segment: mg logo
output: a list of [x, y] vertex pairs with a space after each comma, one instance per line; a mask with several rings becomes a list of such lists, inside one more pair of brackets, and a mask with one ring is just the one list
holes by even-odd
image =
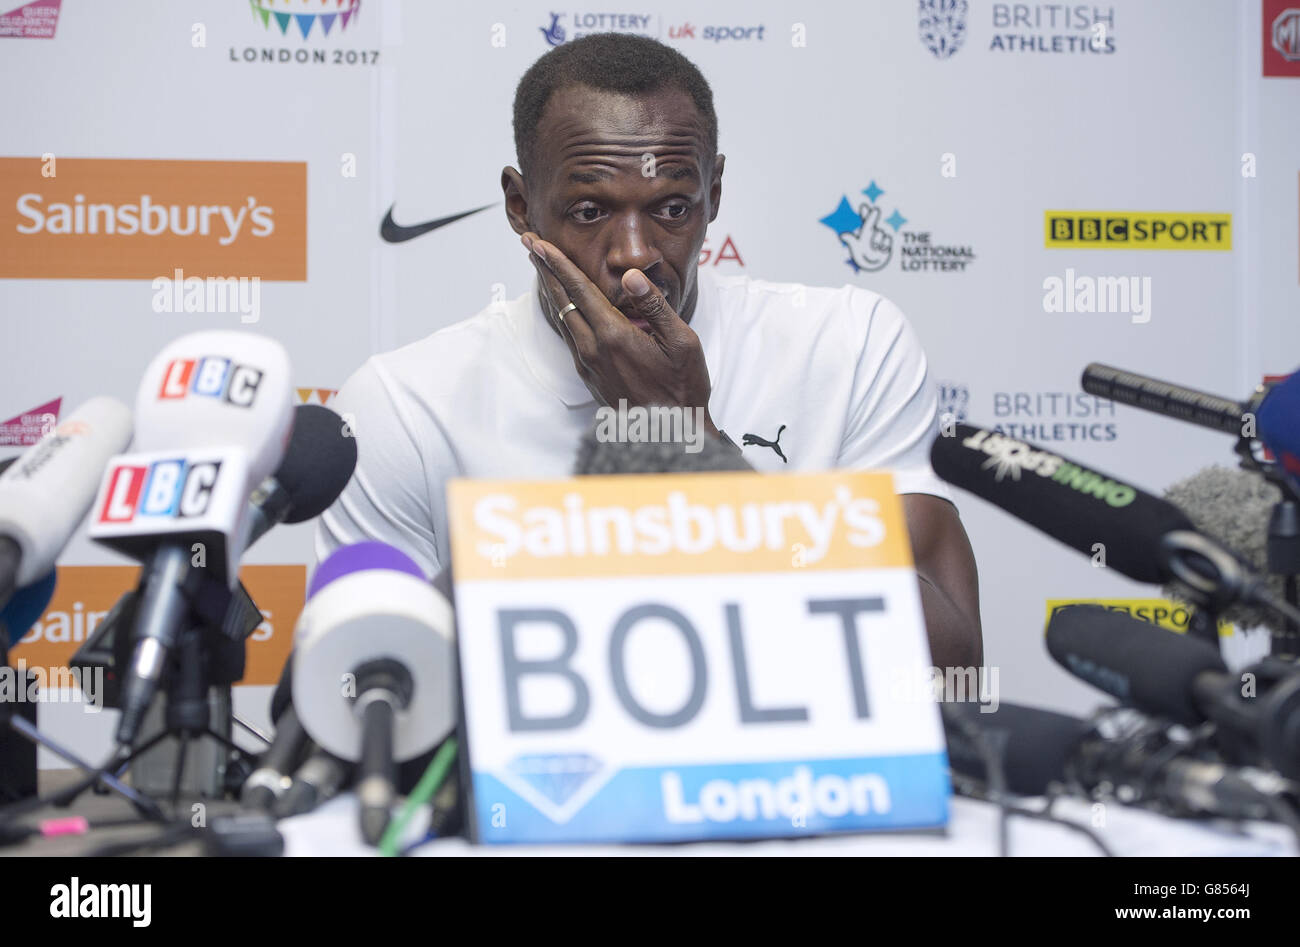
[[1273, 48], [1288, 62], [1300, 62], [1300, 9], [1290, 8], [1281, 12], [1273, 22], [1271, 34]]

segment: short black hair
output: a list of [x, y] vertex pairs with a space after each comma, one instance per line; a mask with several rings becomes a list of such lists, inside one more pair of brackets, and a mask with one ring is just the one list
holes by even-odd
[[623, 33], [596, 33], [557, 46], [538, 59], [526, 72], [517, 86], [513, 107], [513, 125], [516, 151], [521, 173], [526, 179], [533, 163], [536, 134], [545, 105], [554, 93], [567, 86], [584, 85], [598, 90], [633, 95], [654, 93], [668, 88], [677, 88], [689, 95], [704, 121], [706, 133], [706, 161], [711, 162], [717, 152], [717, 121], [711, 88], [698, 68], [677, 50], [648, 37]]

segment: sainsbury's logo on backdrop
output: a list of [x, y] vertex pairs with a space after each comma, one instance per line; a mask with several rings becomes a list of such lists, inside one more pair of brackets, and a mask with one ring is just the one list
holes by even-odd
[[250, 277], [297, 281], [306, 280], [306, 164], [302, 162], [207, 161], [59, 158], [48, 154], [40, 158], [0, 158], [0, 278], [85, 278], [152, 279], [178, 268], [194, 276]]

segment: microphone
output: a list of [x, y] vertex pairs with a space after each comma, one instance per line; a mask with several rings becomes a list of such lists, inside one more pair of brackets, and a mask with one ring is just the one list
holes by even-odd
[[283, 455], [293, 420], [289, 364], [284, 348], [272, 339], [242, 332], [208, 331], [186, 335], [166, 346], [146, 369], [136, 398], [136, 453], [116, 457], [104, 474], [91, 525], [90, 538], [142, 562], [141, 587], [134, 628], [134, 649], [129, 667], [123, 668], [120, 717], [115, 738], [123, 748], [134, 742], [189, 613], [192, 598], [210, 575], [230, 589], [237, 584], [238, 562], [251, 526], [248, 503], [252, 490], [276, 468]]
[[[290, 786], [275, 808], [277, 817], [284, 818], [309, 812], [335, 796], [352, 774], [353, 765], [316, 747], [294, 774]], [[316, 746], [309, 742], [309, 746]]]
[[1245, 401], [1232, 400], [1100, 363], [1090, 363], [1083, 371], [1080, 384], [1085, 392], [1124, 404], [1235, 436], [1244, 436], [1248, 416], [1255, 416], [1267, 401], [1268, 389], [1262, 385]]
[[293, 708], [289, 707], [278, 718], [273, 742], [261, 759], [259, 767], [244, 782], [241, 792], [241, 803], [247, 807], [271, 811], [292, 785], [290, 774], [302, 759], [310, 741]]
[[1018, 795], [1037, 796], [1046, 794], [1053, 782], [1076, 788], [1089, 798], [1113, 797], [1126, 804], [1148, 803], [1175, 815], [1213, 815], [1238, 819], [1260, 819], [1274, 816], [1274, 805], [1284, 799], [1289, 787], [1272, 775], [1248, 768], [1231, 768], [1220, 763], [1187, 757], [1186, 749], [1172, 740], [1165, 725], [1126, 711], [1095, 722], [1003, 701], [993, 713], [980, 713], [978, 704], [944, 703], [944, 715], [952, 772], [980, 783], [990, 782], [976, 741], [1007, 748], [1003, 764], [1008, 790]]
[[343, 419], [329, 408], [319, 405], [298, 405], [295, 410], [291, 436], [282, 462], [273, 475], [257, 487], [250, 500], [250, 531], [245, 547], [250, 546], [274, 526], [282, 522], [293, 524], [311, 519], [323, 512], [337, 499], [353, 475], [358, 455], [355, 437], [345, 435]]
[[81, 405], [60, 424], [15, 459], [0, 476], [0, 606], [4, 605], [19, 587], [28, 586], [53, 569], [58, 556], [91, 507], [102, 472], [110, 457], [126, 448], [131, 439], [131, 414], [125, 405], [110, 397], [95, 397]]
[[599, 434], [600, 427], [596, 426], [585, 433], [578, 447], [574, 468], [575, 475], [601, 475], [718, 472], [745, 472], [754, 470], [738, 450], [713, 437], [703, 436], [699, 451], [687, 452], [685, 443], [673, 441], [640, 441], [603, 439]]
[[56, 570], [52, 570], [38, 581], [16, 591], [0, 612], [0, 666], [6, 665], [8, 648], [17, 643], [41, 616], [51, 601], [56, 585]]
[[1259, 439], [1274, 455], [1285, 472], [1293, 489], [1300, 488], [1300, 426], [1295, 422], [1300, 415], [1300, 370], [1273, 384], [1258, 406], [1256, 415]]
[[311, 739], [329, 754], [357, 764], [357, 793], [361, 803], [361, 831], [368, 844], [376, 844], [387, 826], [393, 802], [397, 763], [427, 752], [450, 732], [457, 718], [454, 627], [451, 607], [406, 554], [380, 542], [366, 542], [340, 548], [320, 564], [309, 583], [307, 599], [295, 631], [292, 679], [292, 705]]
[[[1086, 721], [1060, 713], [1001, 702], [993, 713], [980, 713], [978, 703], [942, 701], [940, 705], [944, 722], [949, 765], [953, 772], [985, 784], [993, 781], [986, 762], [989, 752], [1000, 759], [1007, 790], [1017, 795], [1031, 796], [1045, 794], [1049, 783], [1062, 781], [1070, 754], [1092, 727]], [[987, 722], [980, 718], [991, 716], [997, 719]]]
[[[1187, 514], [1196, 529], [1213, 538], [1256, 571], [1261, 573], [1281, 571], [1271, 568], [1267, 545], [1273, 509], [1282, 496], [1278, 487], [1255, 473], [1212, 465], [1165, 489], [1164, 496]], [[1264, 626], [1274, 634], [1286, 634], [1285, 622], [1270, 609], [1236, 601], [1225, 608], [1220, 617], [1242, 629]], [[1284, 578], [1280, 575], [1268, 575], [1265, 579], [1273, 595], [1280, 599], [1284, 598]], [[1167, 596], [1175, 598], [1185, 593], [1178, 583], [1168, 583], [1164, 591]]]
[[1155, 585], [1176, 579], [1185, 587], [1185, 594], [1199, 605], [1217, 610], [1232, 602], [1262, 605], [1300, 621], [1300, 613], [1272, 593], [1266, 581], [1243, 566], [1230, 552], [1196, 530], [1188, 516], [1171, 503], [1035, 445], [967, 424], [957, 424], [954, 436], [937, 436], [931, 449], [931, 462], [937, 476], [986, 500], [1055, 539], [1087, 555], [1094, 555], [1100, 543], [1109, 567], [1137, 581]]
[[[342, 419], [329, 409], [316, 405], [299, 405], [295, 410], [292, 434], [281, 465], [257, 487], [249, 501], [250, 528], [245, 550], [279, 522], [297, 523], [316, 516], [337, 498], [355, 469], [357, 450], [354, 438], [342, 436]], [[241, 583], [232, 594], [223, 582], [209, 575], [191, 599], [195, 610], [208, 626], [217, 629], [233, 643], [243, 642], [259, 625], [263, 618]], [[102, 667], [110, 679], [116, 676], [118, 641], [127, 639], [120, 627], [134, 623], [136, 592], [127, 592], [77, 652], [69, 666]], [[109, 705], [116, 705], [118, 698], [115, 686], [108, 691]]]
[[1231, 738], [1224, 747], [1235, 759], [1261, 758], [1291, 780], [1300, 778], [1300, 670], [1276, 661], [1256, 666], [1255, 677], [1267, 684], [1258, 697], [1243, 698], [1244, 676], [1231, 675], [1215, 647], [1100, 606], [1075, 605], [1059, 608], [1047, 624], [1047, 646], [1054, 659], [1074, 675], [1135, 708], [1191, 727], [1210, 721], [1216, 724], [1221, 734]]

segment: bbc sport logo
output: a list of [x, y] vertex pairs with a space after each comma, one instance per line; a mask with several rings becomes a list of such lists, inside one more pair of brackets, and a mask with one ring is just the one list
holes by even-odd
[[1044, 247], [1051, 249], [1173, 250], [1231, 251], [1232, 247], [1232, 215], [1227, 213], [1128, 211], [1048, 210], [1044, 212]]

